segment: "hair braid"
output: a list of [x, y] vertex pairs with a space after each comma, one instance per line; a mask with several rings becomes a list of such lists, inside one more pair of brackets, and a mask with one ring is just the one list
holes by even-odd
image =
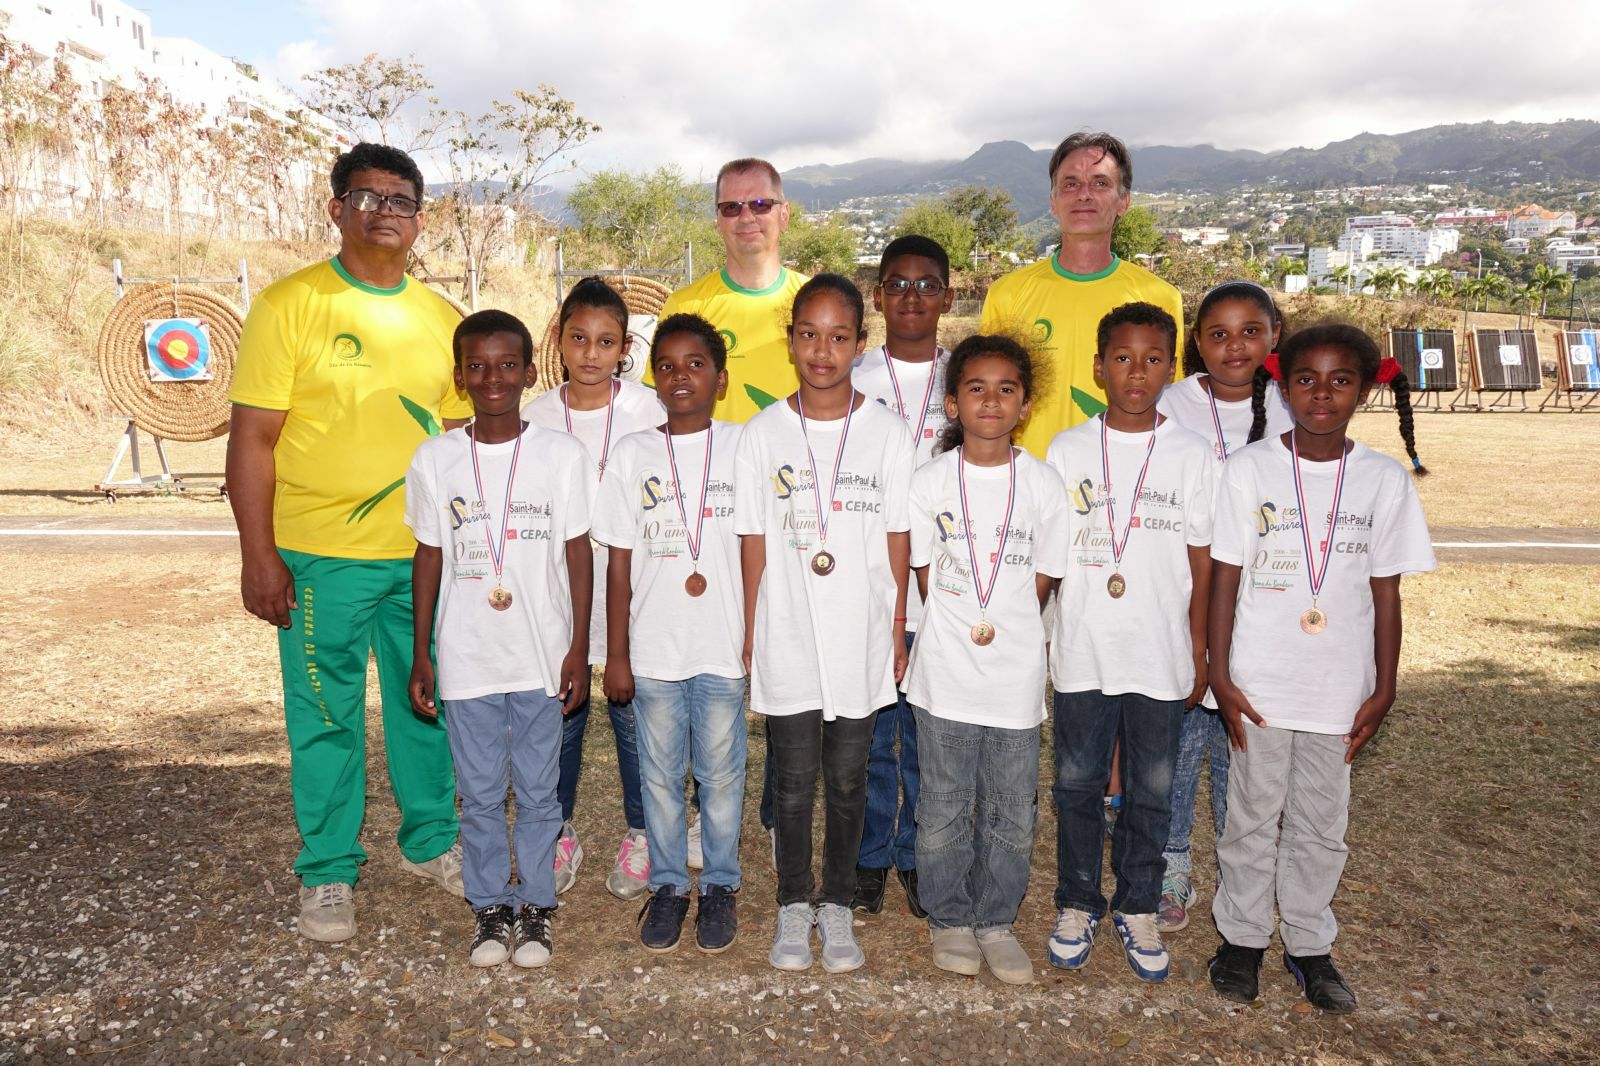
[[1255, 370], [1252, 381], [1252, 396], [1251, 400], [1252, 420], [1246, 443], [1253, 443], [1263, 438], [1267, 423], [1267, 413], [1266, 400], [1267, 390], [1272, 384], [1271, 374], [1263, 365]]
[[1410, 397], [1411, 387], [1408, 379], [1403, 372], [1397, 372], [1389, 383], [1394, 397], [1395, 408], [1398, 415], [1400, 432], [1416, 476], [1425, 476], [1428, 472], [1421, 462], [1415, 445], [1414, 428], [1414, 415]]

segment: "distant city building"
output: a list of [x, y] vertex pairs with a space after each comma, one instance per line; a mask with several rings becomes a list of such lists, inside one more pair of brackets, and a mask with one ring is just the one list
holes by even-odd
[[1268, 246], [1268, 255], [1275, 257], [1305, 258], [1307, 251], [1307, 246], [1303, 243], [1277, 243]]
[[1168, 236], [1186, 244], [1196, 244], [1202, 247], [1208, 247], [1224, 243], [1228, 239], [1229, 231], [1224, 227], [1205, 226], [1207, 227], [1184, 227], [1169, 232]]
[[1571, 230], [1577, 227], [1577, 218], [1573, 211], [1548, 211], [1537, 205], [1529, 204], [1515, 209], [1506, 225], [1507, 235], [1513, 238], [1521, 237], [1528, 238], [1547, 236], [1559, 230]]
[[1510, 222], [1510, 212], [1474, 207], [1466, 207], [1440, 213], [1434, 216], [1432, 223], [1435, 228], [1455, 228], [1469, 226], [1504, 227]]
[[1563, 273], [1571, 274], [1581, 267], [1600, 267], [1600, 244], [1563, 244], [1547, 249], [1547, 262], [1549, 266]]
[[1452, 228], [1420, 228], [1410, 216], [1391, 212], [1378, 215], [1347, 217], [1345, 233], [1340, 240], [1340, 248], [1353, 253], [1360, 252], [1360, 258], [1376, 257], [1399, 260], [1410, 266], [1423, 267], [1436, 263], [1459, 247], [1459, 232]]
[[1504, 249], [1508, 254], [1524, 255], [1529, 253], [1531, 243], [1529, 238], [1517, 237], [1515, 238], [1508, 238], [1504, 243]]

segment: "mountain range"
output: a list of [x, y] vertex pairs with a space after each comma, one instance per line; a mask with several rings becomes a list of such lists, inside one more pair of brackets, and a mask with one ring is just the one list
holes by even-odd
[[[1217, 193], [1240, 186], [1280, 183], [1290, 187], [1325, 187], [1413, 182], [1458, 183], [1488, 190], [1538, 180], [1595, 180], [1600, 184], [1600, 121], [1568, 120], [1554, 123], [1479, 123], [1436, 126], [1393, 135], [1365, 133], [1318, 148], [1296, 147], [1273, 152], [1219, 149], [1211, 145], [1183, 146], [1157, 145], [1132, 149], [1135, 190], [1149, 192], [1182, 190]], [[785, 195], [809, 207], [828, 208], [856, 198], [902, 196], [910, 199], [933, 196], [967, 185], [995, 186], [1009, 192], [1024, 224], [1047, 213], [1047, 167], [1051, 149], [1034, 149], [1016, 140], [987, 143], [965, 159], [918, 162], [872, 158], [841, 164], [804, 166], [784, 172]]]

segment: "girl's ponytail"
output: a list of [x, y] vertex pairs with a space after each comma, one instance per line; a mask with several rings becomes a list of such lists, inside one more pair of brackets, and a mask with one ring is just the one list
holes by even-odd
[[1251, 405], [1252, 421], [1246, 443], [1253, 443], [1263, 438], [1267, 423], [1267, 410], [1266, 403], [1267, 391], [1273, 384], [1273, 375], [1264, 365], [1257, 368], [1253, 376]]

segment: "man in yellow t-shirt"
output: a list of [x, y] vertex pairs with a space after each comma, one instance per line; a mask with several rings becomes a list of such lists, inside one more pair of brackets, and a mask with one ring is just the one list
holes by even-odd
[[742, 423], [769, 404], [794, 392], [799, 384], [788, 350], [787, 329], [794, 295], [808, 278], [782, 266], [778, 243], [789, 222], [789, 206], [783, 199], [781, 177], [773, 166], [762, 159], [733, 160], [721, 167], [716, 184], [716, 226], [725, 244], [726, 266], [671, 294], [660, 312], [661, 321], [675, 313], [695, 313], [713, 324], [727, 341], [729, 385], [713, 411], [716, 419]]
[[1041, 460], [1055, 434], [1104, 410], [1104, 391], [1093, 375], [1097, 325], [1107, 312], [1123, 304], [1142, 300], [1170, 313], [1182, 332], [1184, 318], [1179, 290], [1142, 267], [1122, 260], [1111, 251], [1112, 228], [1130, 205], [1132, 176], [1129, 153], [1121, 141], [1108, 133], [1075, 133], [1061, 142], [1049, 162], [1050, 210], [1060, 226], [1061, 244], [1057, 254], [1009, 273], [991, 285], [982, 308], [980, 332], [1011, 334], [1029, 345], [1047, 376], [1047, 390], [1035, 398], [1031, 415], [1020, 437], [1020, 443]]
[[244, 324], [230, 396], [233, 412], [227, 460], [228, 491], [241, 537], [241, 594], [246, 610], [278, 627], [295, 817], [303, 845], [294, 867], [301, 880], [299, 931], [313, 941], [341, 941], [355, 933], [353, 888], [365, 853], [358, 842], [365, 804], [366, 677], [369, 654], [377, 655], [389, 776], [401, 816], [398, 840], [405, 868], [463, 895], [452, 765], [443, 722], [414, 715], [407, 692], [413, 645], [411, 562], [416, 543], [403, 521], [404, 474], [418, 443], [470, 417], [471, 405], [453, 386], [452, 336], [460, 317], [445, 301], [405, 274], [406, 257], [421, 228], [422, 175], [408, 155], [390, 147], [363, 143], [339, 157], [332, 170], [330, 214], [341, 235], [338, 255], [278, 280], [257, 297]]

